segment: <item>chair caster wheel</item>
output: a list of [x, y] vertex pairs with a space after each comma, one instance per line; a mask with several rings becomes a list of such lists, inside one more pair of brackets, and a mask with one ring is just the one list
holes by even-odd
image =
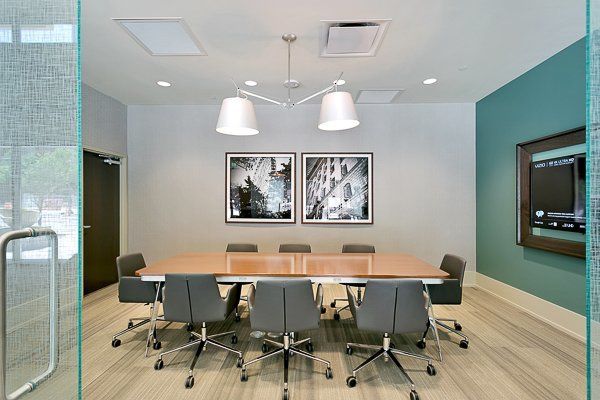
[[241, 321], [241, 317], [238, 315], [236, 315], [235, 318], [235, 322], [239, 322]]
[[333, 377], [333, 373], [331, 368], [329, 366], [326, 370], [325, 375], [327, 379], [332, 379]]
[[161, 349], [161, 342], [159, 341], [153, 343], [153, 348], [154, 350], [158, 350]]
[[436, 371], [435, 367], [431, 364], [428, 364], [427, 368], [427, 372], [429, 376], [434, 376], [436, 375]]
[[306, 348], [307, 352], [312, 353], [314, 351], [314, 347], [312, 343], [310, 342], [309, 341], [306, 345]]
[[242, 358], [238, 358], [236, 366], [239, 368], [243, 368], [242, 367], [244, 363], [244, 359]]
[[419, 396], [417, 392], [413, 390], [410, 393], [410, 400], [419, 400]]
[[190, 335], [188, 339], [188, 343], [192, 342], [197, 339], [196, 338], [194, 335]]
[[129, 321], [127, 327], [127, 329], [129, 329], [133, 328], [134, 324], [132, 321]]
[[334, 320], [339, 321], [340, 319], [340, 314], [336, 312], [335, 314], [334, 312]]
[[188, 376], [188, 378], [186, 378], [185, 384], [185, 388], [188, 389], [192, 388], [194, 385], [194, 377], [192, 376]]
[[456, 322], [454, 324], [454, 329], [458, 331], [462, 331], [462, 325], [460, 323]]
[[156, 370], [160, 370], [163, 369], [164, 365], [164, 363], [162, 359], [158, 359], [155, 363], [154, 365], [154, 369]]
[[232, 344], [236, 344], [238, 343], [238, 339], [237, 335], [233, 335], [231, 338], [231, 342]]
[[283, 400], [289, 400], [289, 394], [288, 389], [284, 389], [283, 396]]
[[333, 308], [337, 307], [336, 306], [336, 302], [334, 301], [330, 303], [330, 307]]
[[353, 351], [354, 350], [350, 347], [347, 347], [346, 350], [346, 354], [348, 355], [352, 355]]
[[264, 343], [262, 345], [261, 351], [262, 349], [262, 353], [267, 353], [269, 350], [268, 344]]
[[246, 370], [244, 369], [243, 368], [241, 372], [240, 379], [243, 383], [244, 382], [248, 381], [248, 375]]
[[469, 343], [468, 341], [463, 339], [463, 340], [460, 341], [459, 346], [464, 349], [467, 349], [469, 347]]
[[193, 331], [194, 329], [194, 325], [190, 323], [189, 322], [186, 326], [186, 330], [189, 332]]
[[419, 340], [416, 344], [419, 349], [425, 349], [426, 347], [426, 342], [423, 340]]
[[326, 312], [326, 308], [325, 307], [321, 307], [321, 314], [325, 314]]
[[352, 388], [356, 386], [357, 382], [356, 378], [354, 376], [350, 376], [346, 379], [346, 383], [348, 387]]
[[120, 346], [121, 344], [121, 340], [119, 339], [113, 339], [111, 344], [113, 348], [116, 348]]

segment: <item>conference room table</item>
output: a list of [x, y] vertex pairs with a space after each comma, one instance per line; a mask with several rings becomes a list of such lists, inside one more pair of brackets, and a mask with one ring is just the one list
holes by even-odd
[[[428, 285], [441, 284], [449, 275], [442, 270], [410, 254], [398, 253], [230, 253], [223, 252], [212, 253], [182, 253], [181, 254], [155, 262], [135, 272], [144, 281], [158, 282], [157, 293], [153, 309], [146, 350], [147, 356], [156, 324], [159, 306], [158, 295], [167, 274], [213, 274], [219, 283], [249, 283], [259, 280], [278, 279], [282, 278], [290, 279], [308, 278], [317, 283], [358, 284], [365, 283], [370, 279], [417, 279], [422, 281], [427, 291]], [[433, 318], [433, 309], [430, 302], [430, 313]], [[432, 327], [437, 338], [437, 329]]]

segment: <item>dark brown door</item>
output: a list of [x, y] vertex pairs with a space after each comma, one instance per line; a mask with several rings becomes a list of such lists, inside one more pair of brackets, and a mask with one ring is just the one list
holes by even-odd
[[105, 158], [91, 152], [84, 152], [83, 167], [83, 234], [84, 256], [84, 293], [86, 294], [111, 284], [117, 282], [117, 276], [115, 260], [119, 254], [120, 236], [119, 223], [120, 219], [119, 206], [119, 165], [107, 162]]

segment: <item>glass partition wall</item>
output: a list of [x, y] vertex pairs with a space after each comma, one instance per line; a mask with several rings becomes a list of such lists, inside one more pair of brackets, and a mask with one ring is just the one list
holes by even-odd
[[587, 179], [588, 185], [587, 208], [588, 221], [587, 250], [587, 289], [588, 299], [587, 303], [588, 313], [587, 317], [588, 329], [587, 345], [588, 349], [588, 399], [595, 399], [600, 398], [600, 224], [600, 83], [600, 0], [588, 0], [588, 26], [587, 37], [588, 43], [587, 66], [587, 142], [588, 152]]
[[0, 6], [0, 259], [2, 268], [0, 272], [0, 385], [7, 399], [80, 399], [80, 348], [81, 294], [80, 229], [81, 201], [80, 178], [81, 151], [79, 121], [80, 76], [79, 72], [78, 21], [78, 0], [1, 0]]

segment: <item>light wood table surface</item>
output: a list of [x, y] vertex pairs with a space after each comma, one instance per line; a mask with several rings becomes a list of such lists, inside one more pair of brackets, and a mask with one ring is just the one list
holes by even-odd
[[220, 253], [185, 253], [156, 262], [136, 272], [144, 281], [164, 281], [165, 274], [176, 273], [205, 273], [214, 274], [219, 282], [247, 282], [259, 279], [286, 278], [309, 278], [315, 282], [326, 283], [364, 283], [369, 279], [421, 279], [426, 284], [438, 284], [449, 275], [445, 272], [412, 255], [400, 253], [377, 253], [373, 254], [359, 253], [238, 253]]

